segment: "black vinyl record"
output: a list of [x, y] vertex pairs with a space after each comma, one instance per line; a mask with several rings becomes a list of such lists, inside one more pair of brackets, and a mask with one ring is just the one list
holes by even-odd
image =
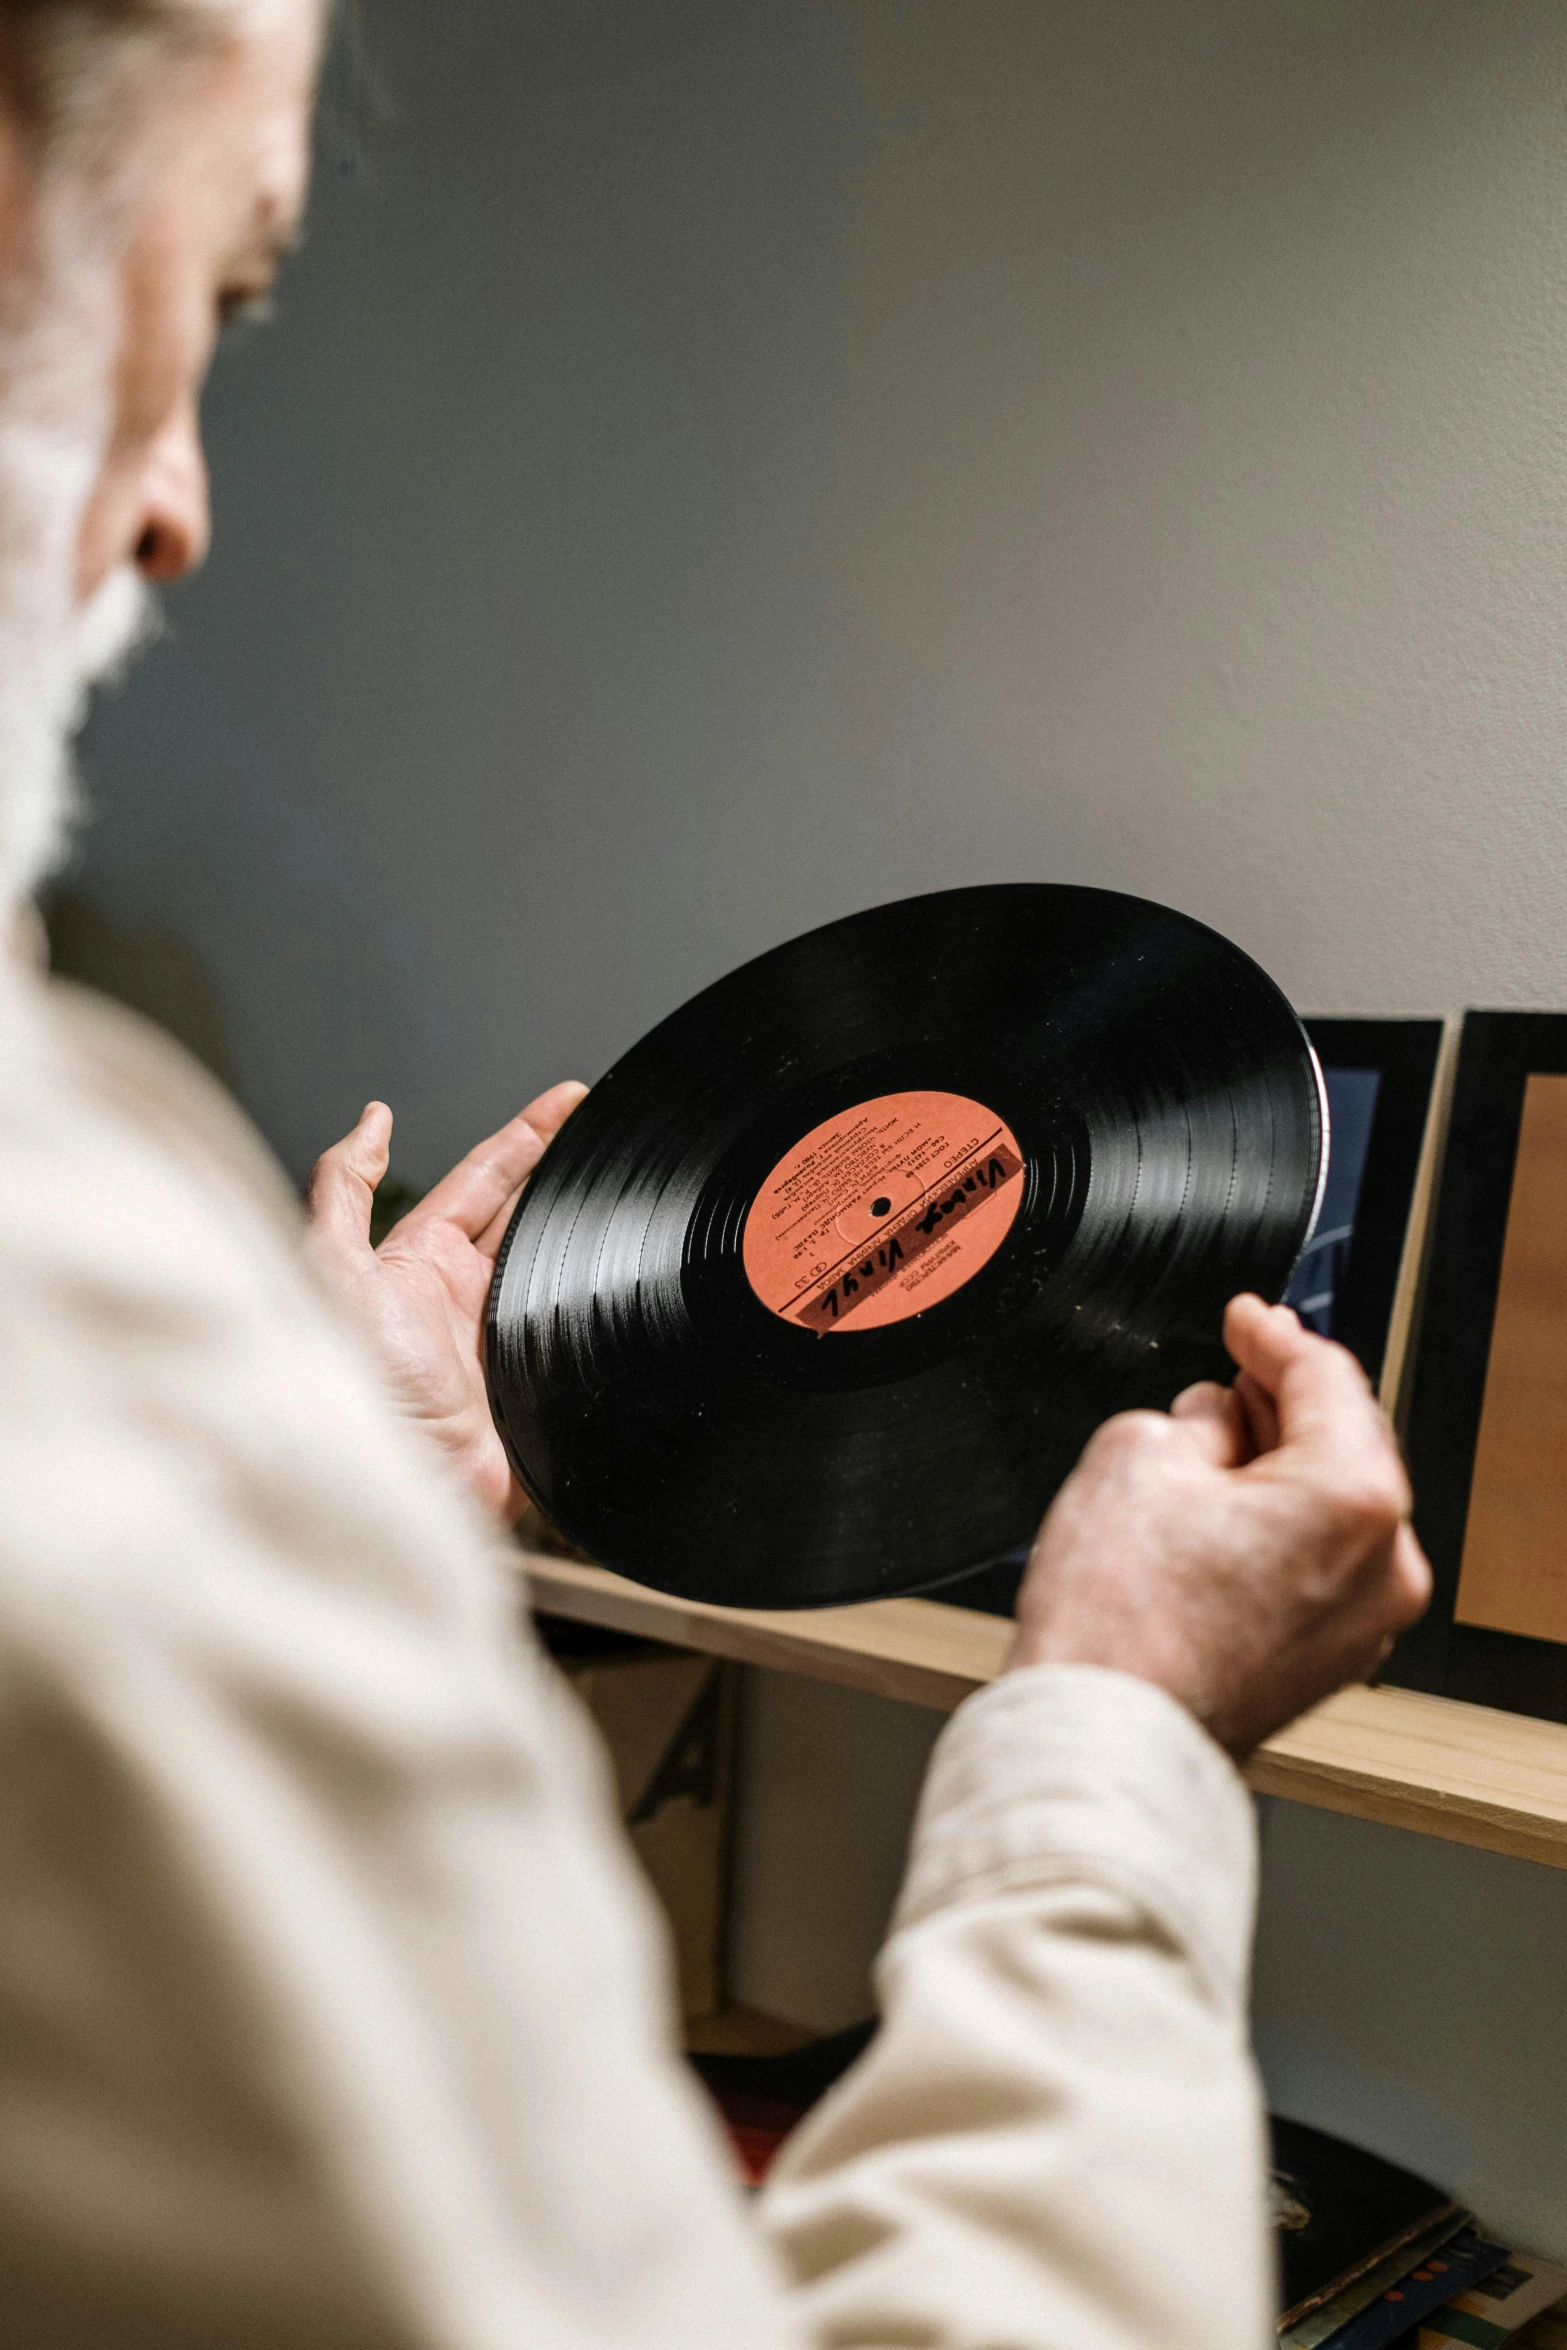
[[499, 1252], [487, 1319], [488, 1374], [495, 1416], [519, 1478], [557, 1528], [606, 1566], [681, 1596], [751, 1607], [813, 1606], [938, 1586], [1026, 1543], [1092, 1429], [1114, 1411], [1167, 1404], [1192, 1380], [1231, 1375], [1219, 1333], [1224, 1302], [1240, 1288], [1280, 1297], [1311, 1226], [1326, 1153], [1320, 1081], [1303, 1030], [1283, 995], [1249, 957], [1198, 922], [1148, 902], [1094, 889], [1011, 884], [921, 896], [841, 920], [760, 956], [693, 999], [630, 1049], [576, 1110], [538, 1167]]

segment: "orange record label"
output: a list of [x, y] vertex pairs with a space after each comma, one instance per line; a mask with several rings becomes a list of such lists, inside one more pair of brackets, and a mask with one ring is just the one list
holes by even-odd
[[1022, 1159], [1014, 1134], [996, 1114], [972, 1099], [942, 1092], [906, 1092], [872, 1098], [816, 1126], [772, 1169], [748, 1210], [741, 1248], [745, 1272], [759, 1301], [785, 1320], [819, 1334], [884, 1326], [919, 1314], [955, 1292], [989, 1261], [1012, 1226], [1022, 1197]]

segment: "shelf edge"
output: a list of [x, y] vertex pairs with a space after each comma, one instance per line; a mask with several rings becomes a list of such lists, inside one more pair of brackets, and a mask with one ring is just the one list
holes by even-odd
[[[1259, 1749], [1245, 1772], [1254, 1791], [1559, 1868], [1567, 1868], [1567, 1727], [1408, 1691], [1358, 1688], [1341, 1692]], [[742, 1611], [672, 1598], [587, 1564], [526, 1550], [520, 1558], [535, 1609], [948, 1712], [1001, 1672], [1013, 1628], [1003, 1619], [920, 1599], [881, 1600], [843, 1608], [800, 1611]]]

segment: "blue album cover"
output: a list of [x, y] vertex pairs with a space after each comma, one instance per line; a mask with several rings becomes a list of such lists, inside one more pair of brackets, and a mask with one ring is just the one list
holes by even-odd
[[1316, 1225], [1285, 1296], [1307, 1326], [1323, 1336], [1335, 1336], [1334, 1305], [1348, 1268], [1381, 1080], [1379, 1070], [1327, 1067], [1323, 1072], [1328, 1101], [1330, 1142], [1328, 1172]]
[[1472, 2230], [1466, 2230], [1443, 2246], [1439, 2255], [1430, 2257], [1327, 2339], [1320, 2350], [1382, 2350], [1411, 2333], [1422, 2320], [1505, 2265], [1512, 2256], [1507, 2248], [1482, 2239]]

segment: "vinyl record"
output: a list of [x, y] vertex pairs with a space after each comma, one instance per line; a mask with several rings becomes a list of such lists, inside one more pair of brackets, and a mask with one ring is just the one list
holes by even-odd
[[564, 1535], [609, 1567], [680, 1596], [751, 1607], [804, 1607], [937, 1587], [1025, 1543], [1095, 1425], [1130, 1405], [1166, 1406], [1192, 1380], [1231, 1374], [1219, 1335], [1223, 1304], [1240, 1288], [1280, 1297], [1311, 1226], [1326, 1154], [1320, 1080], [1296, 1015], [1260, 967], [1213, 931], [1169, 909], [1107, 891], [997, 885], [876, 907], [776, 948], [707, 989], [631, 1048], [577, 1109], [537, 1169], [499, 1252], [487, 1323], [494, 1414], [520, 1479]]

